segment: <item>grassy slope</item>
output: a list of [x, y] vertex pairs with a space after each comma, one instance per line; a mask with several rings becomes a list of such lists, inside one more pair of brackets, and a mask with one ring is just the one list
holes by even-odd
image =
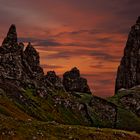
[[[55, 105], [53, 100], [51, 100], [55, 97], [53, 96], [58, 96], [62, 98], [67, 99], [73, 100], [75, 99], [71, 97], [73, 96], [68, 96], [68, 94], [64, 92], [58, 91], [54, 93], [52, 94], [54, 95], [48, 95], [47, 100], [37, 96], [33, 96], [32, 92], [33, 91], [28, 89], [25, 93], [27, 96], [38, 104], [39, 104], [41, 110], [43, 110], [42, 116], [45, 116], [48, 122], [49, 121], [54, 121], [65, 124], [79, 124], [88, 125], [84, 122], [84, 118], [81, 117], [81, 114], [77, 113], [79, 112], [74, 112], [70, 109], [68, 108], [66, 109], [62, 104], [58, 105], [59, 104]], [[41, 116], [41, 115], [40, 112], [36, 112], [36, 113], [40, 114], [40, 118]], [[34, 108], [33, 109], [34, 111]]]
[[21, 120], [25, 120], [32, 119], [32, 117], [26, 114], [26, 113], [22, 111], [16, 106], [15, 105], [14, 103], [10, 101], [7, 97], [3, 97], [2, 99], [0, 96], [0, 114], [2, 114], [6, 116], [10, 116]]
[[[24, 91], [24, 96], [30, 100], [31, 100], [31, 105], [24, 105], [12, 100], [5, 96], [4, 96], [5, 94], [3, 93], [1, 94], [0, 99], [0, 113], [5, 115], [7, 116], [11, 116], [22, 120], [26, 120], [31, 118], [34, 119], [45, 121], [55, 121], [64, 124], [77, 124], [88, 125], [85, 121], [84, 123], [84, 118], [82, 118], [81, 114], [75, 111], [74, 113], [71, 109], [65, 109], [62, 104], [60, 105], [55, 106], [54, 102], [53, 102], [51, 94], [50, 96], [49, 94], [47, 100], [40, 97], [36, 96], [33, 95], [33, 91], [30, 89], [26, 89], [28, 90]], [[69, 99], [74, 100], [65, 93], [63, 92], [57, 92], [52, 95], [54, 96], [59, 96], [64, 98], [65, 99]]]
[[[70, 111], [72, 110], [65, 110], [63, 106], [57, 106], [57, 108], [55, 108], [54, 104], [52, 101], [51, 95], [50, 97], [49, 95], [47, 101], [44, 99], [33, 96], [32, 91], [32, 90], [27, 89], [24, 94], [30, 99], [37, 103], [39, 106], [38, 110], [33, 109], [35, 108], [30, 108], [26, 113], [16, 106], [11, 100], [6, 97], [2, 95], [0, 95], [0, 121], [1, 119], [0, 128], [0, 139], [5, 139], [9, 137], [15, 139], [30, 139], [34, 138], [41, 139], [71, 139], [75, 138], [80, 139], [91, 139], [95, 138], [97, 140], [127, 140], [125, 139], [139, 140], [140, 138], [137, 134], [121, 131], [109, 129], [99, 129], [81, 126], [75, 126], [61, 125], [64, 124], [84, 124], [80, 114], [75, 114], [77, 113]], [[119, 129], [120, 128], [125, 129], [125, 127], [129, 127], [133, 125], [132, 130], [138, 126], [138, 130], [140, 125], [139, 120], [134, 114], [120, 108], [119, 111], [118, 120], [119, 120], [117, 125]], [[28, 111], [32, 111], [36, 114], [33, 115], [41, 116], [39, 117], [43, 119], [46, 118], [46, 122], [37, 121], [36, 119], [30, 116]], [[86, 93], [85, 95], [78, 93], [83, 97], [78, 99], [82, 102], [88, 103], [91, 97], [91, 95], [87, 95]], [[66, 94], [62, 92], [58, 93], [53, 93], [56, 95], [60, 95], [61, 97], [68, 98]], [[58, 125], [55, 121], [56, 121], [63, 124], [59, 125]]]
[[[113, 103], [118, 106], [117, 112], [118, 110], [117, 115], [117, 117], [116, 128], [121, 129], [133, 131], [136, 130], [134, 131], [140, 132], [140, 119], [137, 115], [130, 111], [125, 109], [124, 108], [119, 102], [119, 99], [124, 96], [132, 93], [130, 92], [127, 93], [124, 91], [108, 99], [107, 101]], [[93, 114], [92, 117], [94, 124], [94, 126], [99, 126], [99, 127], [103, 126], [102, 127], [108, 126], [110, 125], [106, 123], [108, 122], [100, 121], [95, 111], [91, 110], [90, 110], [92, 113]], [[91, 97], [91, 95], [79, 93], [76, 93], [82, 97], [80, 100], [83, 102], [88, 103]], [[138, 89], [137, 92], [140, 92]]]
[[69, 140], [67, 139], [76, 140], [94, 140], [92, 139], [99, 140], [140, 140], [140, 135], [139, 135], [135, 133], [118, 130], [108, 129], [97, 129], [97, 128], [72, 125], [65, 125], [53, 123], [48, 123], [37, 121], [19, 121], [14, 119], [10, 117], [7, 117], [0, 115], [0, 119], [2, 119], [3, 120], [1, 124], [0, 125], [0, 139], [11, 139], [18, 140], [18, 139], [22, 140], [26, 139], [36, 139], [40, 140], [44, 139], [50, 140], [48, 139], [55, 140], [59, 140], [57, 139], [64, 140]]

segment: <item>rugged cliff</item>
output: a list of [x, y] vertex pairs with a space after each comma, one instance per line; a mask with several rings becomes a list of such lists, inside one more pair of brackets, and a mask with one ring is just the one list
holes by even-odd
[[117, 92], [119, 89], [124, 88], [128, 89], [133, 87], [137, 85], [140, 85], [140, 17], [138, 17], [138, 18], [135, 25], [131, 27], [131, 30], [129, 34], [125, 49], [124, 50], [124, 56], [122, 58], [120, 65], [119, 64], [116, 80], [115, 91]]

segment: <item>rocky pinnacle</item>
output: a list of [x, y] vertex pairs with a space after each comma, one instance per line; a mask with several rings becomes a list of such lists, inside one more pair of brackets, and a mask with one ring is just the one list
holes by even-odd
[[129, 34], [125, 49], [124, 50], [124, 56], [123, 56], [119, 66], [118, 68], [116, 80], [115, 91], [116, 93], [119, 89], [123, 88], [128, 89], [135, 86], [140, 85], [140, 15], [137, 20], [135, 25], [131, 27], [131, 30]]
[[12, 24], [11, 27], [10, 27], [6, 37], [3, 42], [2, 45], [11, 46], [15, 45], [17, 42], [17, 35], [16, 28], [14, 24]]

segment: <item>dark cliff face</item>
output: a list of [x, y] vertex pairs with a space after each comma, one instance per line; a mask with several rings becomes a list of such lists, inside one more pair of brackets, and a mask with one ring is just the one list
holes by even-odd
[[138, 17], [138, 20], [137, 20], [135, 25], [131, 27], [131, 30], [129, 34], [125, 49], [124, 50], [124, 55], [122, 59], [119, 67], [118, 68], [117, 76], [116, 79], [115, 92], [122, 88], [128, 89], [135, 86], [140, 84], [140, 17]]

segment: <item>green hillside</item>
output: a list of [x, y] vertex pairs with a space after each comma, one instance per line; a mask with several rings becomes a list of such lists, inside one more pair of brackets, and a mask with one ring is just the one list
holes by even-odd
[[[1, 87], [0, 92], [0, 118], [1, 122], [0, 127], [0, 131], [1, 139], [7, 139], [5, 138], [16, 139], [84, 139], [91, 139], [95, 138], [97, 140], [124, 140], [129, 139], [138, 140], [140, 139], [139, 135], [134, 132], [131, 133], [119, 130], [111, 129], [106, 129], [108, 128], [101, 129], [101, 127], [108, 127], [112, 128], [111, 123], [107, 123], [104, 119], [100, 118], [100, 115], [105, 115], [102, 109], [98, 111], [90, 105], [91, 100], [97, 102], [97, 98], [100, 104], [105, 102], [108, 103], [112, 102], [112, 103], [116, 104], [117, 108], [117, 119], [114, 123], [117, 129], [121, 129], [139, 132], [140, 128], [140, 120], [138, 116], [133, 112], [126, 109], [118, 103], [118, 98], [124, 96], [119, 94], [107, 100], [87, 94], [81, 93], [75, 93], [71, 95], [66, 92], [60, 91], [55, 92], [47, 97], [46, 99], [39, 97], [34, 94], [35, 89], [23, 89], [21, 90], [14, 86], [12, 91], [9, 83], [6, 89]], [[81, 104], [85, 103], [87, 110], [89, 116], [85, 116], [88, 114], [81, 114], [77, 108], [71, 108], [64, 106], [63, 101], [65, 102], [68, 101], [74, 104], [74, 103]], [[12, 96], [18, 93], [24, 97], [18, 96]], [[58, 103], [54, 100], [57, 96]], [[25, 102], [21, 102], [22, 99]], [[92, 127], [86, 127], [91, 125]]]

